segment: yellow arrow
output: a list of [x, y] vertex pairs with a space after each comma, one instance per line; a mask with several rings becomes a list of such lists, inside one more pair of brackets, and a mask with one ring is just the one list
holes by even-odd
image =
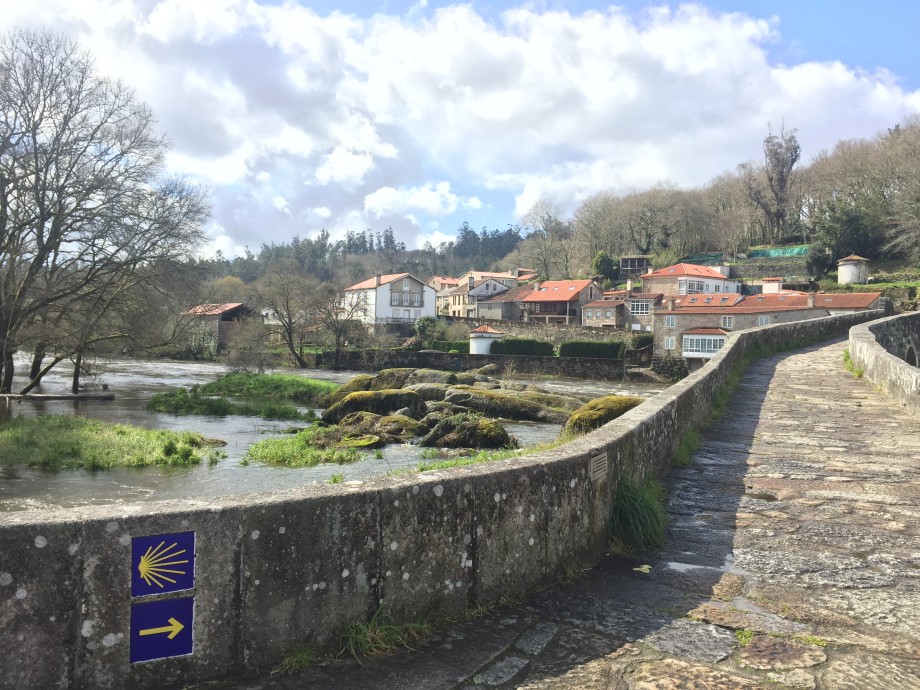
[[171, 616], [168, 620], [170, 624], [169, 626], [139, 630], [139, 636], [145, 636], [157, 634], [169, 633], [168, 638], [171, 640], [183, 630], [185, 626], [180, 622]]

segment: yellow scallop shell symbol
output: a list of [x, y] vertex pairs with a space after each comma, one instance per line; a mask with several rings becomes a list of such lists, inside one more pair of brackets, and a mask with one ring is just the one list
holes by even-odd
[[176, 580], [169, 575], [185, 575], [187, 571], [174, 568], [189, 563], [188, 559], [182, 560], [174, 560], [186, 552], [185, 548], [177, 551], [178, 544], [174, 543], [164, 548], [165, 541], [163, 541], [155, 548], [151, 546], [140, 559], [138, 565], [139, 575], [149, 586], [156, 585], [161, 588], [165, 587], [163, 581], [175, 584]]

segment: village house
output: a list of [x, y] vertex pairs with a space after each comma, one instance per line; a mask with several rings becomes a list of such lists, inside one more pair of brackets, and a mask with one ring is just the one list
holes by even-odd
[[469, 274], [466, 283], [459, 286], [448, 292], [448, 315], [454, 317], [477, 318], [477, 306], [479, 299], [486, 299], [509, 290], [507, 285], [495, 279], [491, 278], [476, 280]]
[[627, 317], [625, 311], [625, 303], [623, 299], [606, 299], [598, 300], [583, 305], [581, 326], [590, 327], [624, 328], [627, 323]]
[[532, 291], [532, 287], [528, 285], [520, 285], [490, 297], [477, 299], [477, 318], [482, 319], [501, 321], [520, 321], [522, 313], [520, 301]]
[[533, 269], [523, 268], [517, 268], [504, 272], [496, 272], [471, 270], [463, 274], [459, 279], [459, 285], [467, 284], [471, 277], [474, 281], [479, 281], [491, 278], [503, 284], [510, 289], [522, 283], [534, 280], [537, 276]]
[[800, 293], [784, 290], [780, 287], [777, 292], [750, 296], [720, 293], [671, 296], [664, 298], [661, 308], [654, 312], [654, 333], [653, 358], [682, 357], [690, 371], [700, 368], [722, 347], [728, 334], [733, 331], [856, 311], [879, 308], [882, 302], [881, 293]]
[[252, 315], [252, 311], [243, 303], [225, 303], [221, 304], [206, 304], [195, 306], [186, 311], [185, 315], [192, 317], [195, 325], [190, 329], [190, 347], [195, 351], [205, 353], [216, 354], [226, 350], [227, 344], [239, 327], [240, 322]]
[[645, 274], [653, 268], [652, 259], [652, 255], [636, 255], [632, 256], [624, 256], [620, 257], [619, 268], [620, 276], [624, 278]]
[[726, 293], [732, 293], [736, 294], [741, 292], [741, 282], [728, 279], [728, 267], [723, 267], [721, 271], [711, 267], [685, 263], [680, 263], [654, 271], [649, 272], [641, 276], [643, 290], [648, 293], [660, 293], [666, 296], [679, 295]]
[[378, 275], [346, 288], [342, 301], [343, 308], [354, 311], [355, 318], [367, 325], [398, 323], [410, 324], [425, 316], [435, 317], [435, 289], [409, 273], [398, 274]]
[[436, 294], [435, 303], [437, 315], [449, 315], [449, 292], [459, 286], [460, 282], [457, 278], [441, 276], [434, 276], [428, 280], [426, 284], [434, 289]]
[[542, 321], [547, 323], [582, 324], [582, 309], [584, 305], [600, 298], [603, 292], [599, 285], [590, 280], [559, 280], [530, 284], [530, 289], [519, 301], [523, 321]]

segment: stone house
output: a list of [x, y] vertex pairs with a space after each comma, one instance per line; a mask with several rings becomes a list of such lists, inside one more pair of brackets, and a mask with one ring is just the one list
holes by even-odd
[[700, 368], [722, 347], [728, 334], [732, 331], [816, 318], [829, 315], [879, 308], [881, 303], [881, 293], [855, 293], [821, 294], [784, 291], [778, 293], [746, 296], [722, 293], [676, 296], [666, 297], [654, 314], [653, 358], [682, 357], [690, 371]]
[[520, 300], [529, 294], [532, 289], [530, 285], [521, 285], [490, 297], [477, 299], [477, 318], [482, 319], [501, 321], [520, 321], [522, 313]]
[[477, 304], [480, 299], [486, 299], [508, 291], [509, 287], [505, 284], [495, 279], [491, 278], [476, 280], [470, 275], [465, 283], [448, 292], [447, 316], [474, 318], [478, 317]]
[[193, 323], [190, 329], [190, 345], [193, 349], [204, 353], [217, 354], [226, 350], [228, 342], [239, 328], [241, 322], [252, 315], [252, 311], [244, 303], [199, 304], [186, 311], [185, 315], [192, 317]]

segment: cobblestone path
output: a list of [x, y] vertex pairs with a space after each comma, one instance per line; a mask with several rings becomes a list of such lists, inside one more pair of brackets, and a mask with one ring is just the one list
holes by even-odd
[[208, 687], [444, 690], [498, 688], [614, 690], [718, 688], [920, 689], [920, 420], [842, 368], [843, 341], [762, 359], [747, 371], [721, 419], [706, 431], [689, 467], [675, 468], [668, 479], [670, 523], [666, 548], [645, 560], [665, 564], [654, 577], [639, 576], [612, 557], [573, 582], [548, 589], [522, 605], [504, 609], [476, 621], [447, 628], [418, 650], [364, 662], [332, 662], [302, 674]]

